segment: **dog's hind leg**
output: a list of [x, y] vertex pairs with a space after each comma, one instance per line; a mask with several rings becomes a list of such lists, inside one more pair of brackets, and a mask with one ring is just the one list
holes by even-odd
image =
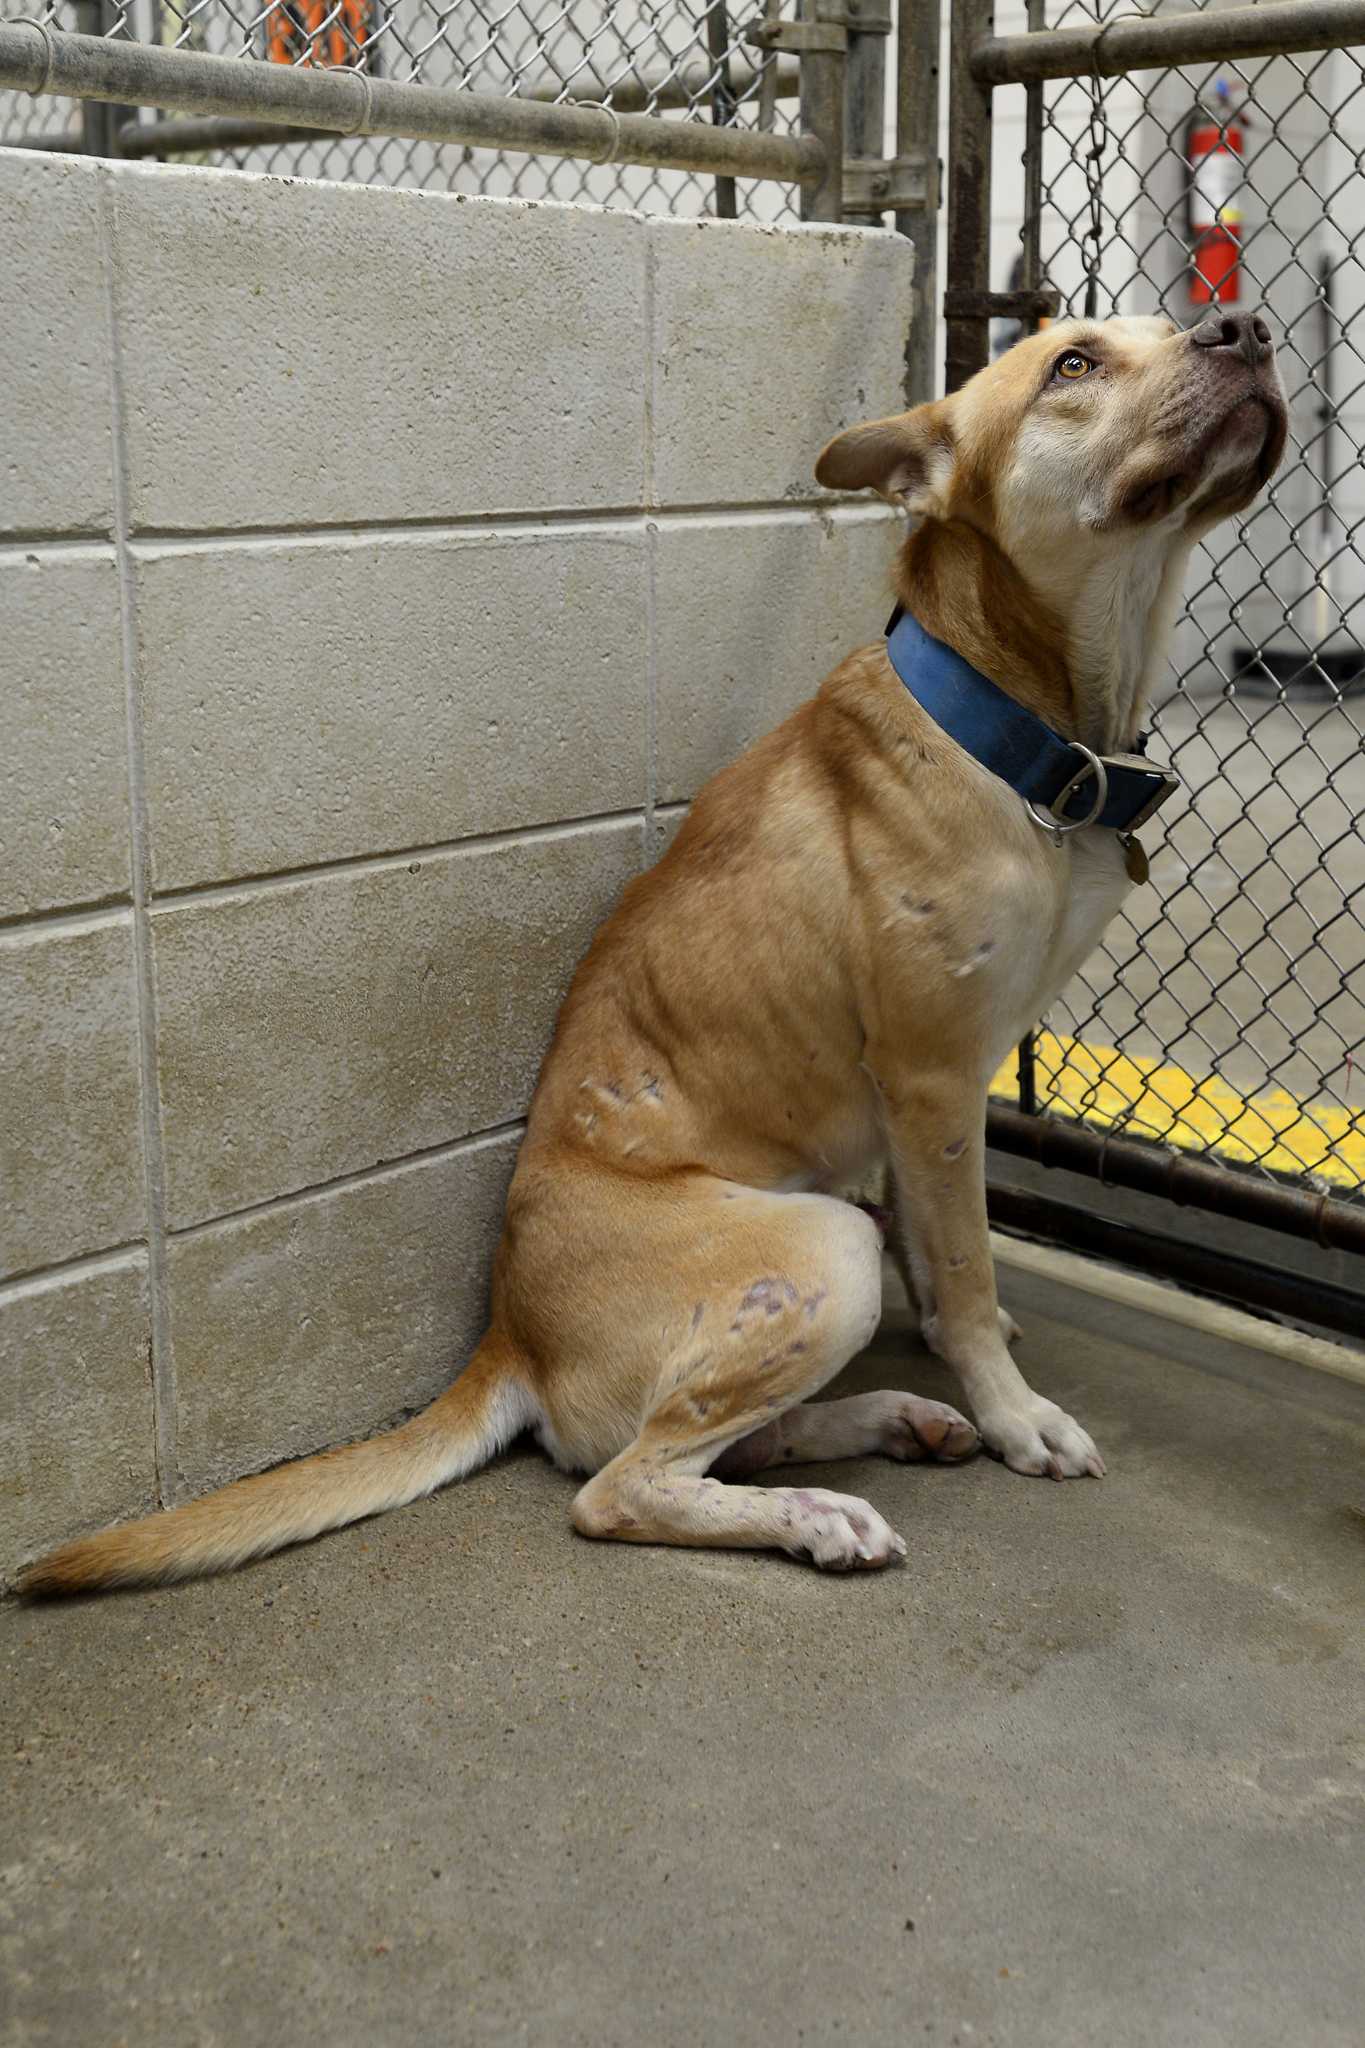
[[912, 1394], [890, 1390], [864, 1393], [830, 1401], [800, 1403], [729, 1448], [711, 1468], [712, 1476], [732, 1481], [791, 1463], [822, 1462], [879, 1454], [904, 1462], [960, 1462], [979, 1448], [979, 1438], [974, 1426], [949, 1405]]
[[583, 1486], [573, 1506], [574, 1524], [583, 1535], [646, 1543], [781, 1550], [832, 1570], [887, 1565], [905, 1553], [901, 1539], [865, 1501], [819, 1489], [750, 1487], [705, 1476], [721, 1455], [827, 1382], [873, 1335], [881, 1313], [880, 1242], [873, 1222], [855, 1208], [823, 1196], [760, 1196], [734, 1204], [743, 1217], [746, 1253], [752, 1253], [761, 1217], [762, 1257], [712, 1292], [712, 1298], [675, 1358], [667, 1361], [637, 1437]]

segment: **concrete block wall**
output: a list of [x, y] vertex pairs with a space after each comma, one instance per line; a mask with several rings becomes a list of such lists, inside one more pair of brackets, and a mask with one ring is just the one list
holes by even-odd
[[897, 523], [880, 509], [827, 499], [810, 480], [816, 450], [841, 425], [899, 406], [911, 259], [894, 237], [853, 230], [774, 230], [179, 169], [118, 167], [0, 152], [0, 208], [18, 290], [0, 305], [10, 382], [0, 441], [0, 1578], [49, 1541], [395, 1419], [444, 1385], [481, 1329], [491, 1251], [527, 1101], [562, 991], [597, 922], [664, 840], [701, 780], [813, 690], [835, 659], [881, 630]]

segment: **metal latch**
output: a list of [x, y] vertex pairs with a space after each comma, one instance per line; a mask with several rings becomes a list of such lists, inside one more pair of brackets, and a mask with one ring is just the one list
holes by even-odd
[[744, 30], [744, 40], [761, 49], [793, 54], [846, 53], [849, 35], [890, 35], [892, 27], [891, 0], [816, 0], [815, 19], [785, 20], [775, 15], [763, 17]]
[[845, 212], [864, 214], [923, 208], [936, 212], [938, 205], [938, 158], [929, 151], [914, 151], [889, 159], [867, 158], [846, 158], [843, 167], [843, 201]]

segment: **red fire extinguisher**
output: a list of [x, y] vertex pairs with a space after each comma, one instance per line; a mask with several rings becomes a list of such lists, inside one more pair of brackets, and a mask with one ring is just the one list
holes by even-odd
[[1242, 218], [1239, 196], [1247, 121], [1232, 108], [1232, 93], [1227, 79], [1216, 80], [1214, 110], [1199, 107], [1191, 117], [1186, 131], [1186, 157], [1191, 178], [1187, 189], [1187, 217], [1191, 248], [1190, 300], [1194, 303], [1236, 304], [1240, 297], [1239, 265]]

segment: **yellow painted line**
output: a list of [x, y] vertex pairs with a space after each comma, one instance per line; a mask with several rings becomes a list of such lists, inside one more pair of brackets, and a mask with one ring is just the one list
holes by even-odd
[[[1207, 1152], [1295, 1177], [1309, 1173], [1351, 1190], [1365, 1187], [1365, 1107], [1354, 1111], [1334, 1104], [1303, 1102], [1280, 1088], [1247, 1099], [1216, 1076], [1193, 1076], [1179, 1066], [1046, 1032], [1037, 1039], [1038, 1102], [1050, 1112], [1197, 1152]], [[1016, 1064], [1013, 1054], [994, 1078], [992, 1094], [1011, 1101], [1017, 1094]]]

